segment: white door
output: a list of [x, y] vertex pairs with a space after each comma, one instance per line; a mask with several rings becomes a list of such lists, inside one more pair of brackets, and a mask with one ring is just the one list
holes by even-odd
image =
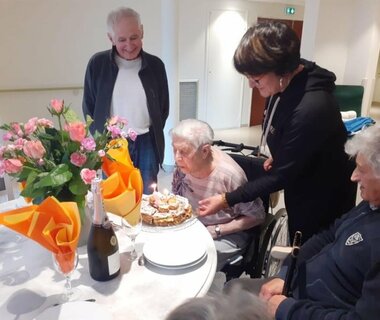
[[210, 12], [207, 43], [206, 78], [206, 120], [214, 129], [231, 128], [241, 127], [241, 116], [243, 92], [243, 78], [235, 69], [233, 65], [233, 55], [239, 42], [247, 28], [247, 24], [246, 13], [239, 11], [223, 11], [219, 10]]

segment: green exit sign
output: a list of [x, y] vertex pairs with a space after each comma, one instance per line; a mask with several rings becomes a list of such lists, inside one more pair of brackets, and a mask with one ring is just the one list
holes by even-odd
[[285, 13], [288, 15], [294, 15], [296, 11], [294, 7], [286, 7], [285, 9]]

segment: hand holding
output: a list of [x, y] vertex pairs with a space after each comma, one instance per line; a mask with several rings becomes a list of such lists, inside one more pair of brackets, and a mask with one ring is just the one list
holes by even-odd
[[205, 216], [216, 213], [222, 209], [224, 205], [224, 201], [222, 195], [219, 194], [199, 201], [199, 206], [198, 208], [200, 217], [201, 216]]
[[271, 158], [266, 159], [263, 165], [263, 167], [265, 171], [269, 171], [272, 168], [273, 158], [269, 157]]
[[259, 296], [262, 300], [267, 301], [273, 296], [282, 294], [282, 292], [284, 285], [284, 280], [283, 280], [279, 278], [275, 278], [270, 281], [262, 285], [259, 295]]
[[283, 295], [274, 295], [268, 300], [267, 305], [267, 310], [269, 314], [271, 317], [275, 318], [276, 310], [277, 312], [278, 307], [282, 301], [286, 299], [287, 297]]

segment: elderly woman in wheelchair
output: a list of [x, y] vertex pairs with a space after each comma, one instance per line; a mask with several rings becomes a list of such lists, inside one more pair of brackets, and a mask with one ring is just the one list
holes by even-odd
[[[240, 166], [228, 155], [216, 147], [212, 146], [214, 134], [212, 128], [205, 122], [194, 119], [188, 119], [180, 122], [171, 132], [173, 151], [177, 167], [173, 175], [172, 188], [173, 192], [188, 198], [195, 211], [198, 206], [198, 201], [207, 197], [233, 190], [247, 181], [246, 175]], [[217, 270], [220, 270], [235, 257], [243, 252], [251, 240], [251, 235], [248, 230], [264, 221], [265, 213], [261, 198], [250, 202], [237, 204], [231, 208], [227, 206], [215, 214], [204, 217], [199, 217], [200, 221], [206, 226], [214, 240], [218, 256], [218, 263]]]

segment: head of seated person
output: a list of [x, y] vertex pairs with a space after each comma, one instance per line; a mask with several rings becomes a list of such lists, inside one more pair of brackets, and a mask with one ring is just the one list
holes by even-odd
[[239, 286], [235, 286], [230, 293], [218, 294], [197, 298], [190, 299], [175, 309], [167, 316], [166, 320], [267, 320], [271, 319], [266, 311], [265, 304], [255, 295], [245, 290], [242, 290]]
[[211, 173], [215, 165], [213, 157], [212, 146], [214, 135], [212, 128], [205, 122], [194, 119], [187, 119], [182, 121], [170, 131], [175, 161], [178, 169], [179, 168], [183, 174], [189, 174], [197, 178], [205, 178]]
[[346, 142], [345, 149], [346, 153], [352, 157], [355, 157], [356, 161], [356, 167], [351, 176], [351, 180], [358, 183], [361, 197], [363, 200], [368, 201], [371, 206], [379, 208], [380, 206], [380, 126], [374, 125], [362, 131]]
[[[214, 132], [208, 123], [195, 119], [187, 119], [182, 121], [170, 131], [172, 142], [174, 156], [177, 168], [181, 173], [199, 179], [208, 179], [215, 168], [226, 170], [231, 174], [231, 170], [236, 171], [237, 175], [231, 178], [236, 185], [228, 187], [232, 190], [218, 191], [220, 192], [232, 191], [235, 188], [246, 181], [246, 176], [242, 168], [228, 155], [217, 147], [212, 146], [214, 137]], [[209, 188], [214, 187], [209, 184]], [[223, 179], [219, 179], [221, 183]]]
[[202, 121], [194, 119], [187, 119], [182, 121], [175, 127], [171, 131], [173, 151], [177, 168], [179, 168], [182, 173], [191, 175], [197, 178], [203, 178], [208, 176], [212, 171], [215, 166], [215, 163], [212, 150], [212, 146], [214, 134], [212, 128], [206, 123]]

